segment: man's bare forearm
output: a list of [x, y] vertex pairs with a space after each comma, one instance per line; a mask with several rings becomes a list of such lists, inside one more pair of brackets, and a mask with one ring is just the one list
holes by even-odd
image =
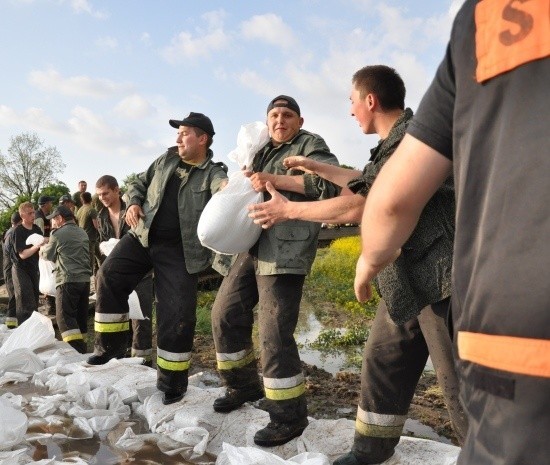
[[356, 223], [360, 222], [365, 200], [365, 198], [359, 195], [347, 195], [313, 202], [288, 202], [288, 219], [296, 219], [324, 223], [340, 224], [349, 223]]

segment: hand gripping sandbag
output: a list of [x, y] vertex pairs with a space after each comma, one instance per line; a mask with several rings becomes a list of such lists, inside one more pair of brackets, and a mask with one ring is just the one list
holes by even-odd
[[39, 258], [39, 291], [43, 294], [54, 296], [56, 295], [55, 271], [54, 268], [55, 264], [51, 261]]
[[215, 194], [210, 200], [202, 212], [197, 228], [197, 235], [202, 245], [216, 252], [224, 254], [235, 254], [248, 251], [257, 241], [262, 231], [262, 227], [254, 223], [253, 219], [248, 217], [248, 205], [263, 202], [263, 193], [254, 191], [250, 179], [245, 176], [242, 171], [231, 173], [228, 183], [225, 188]]
[[[261, 226], [254, 224], [253, 219], [248, 217], [247, 205], [263, 202], [263, 194], [253, 190], [250, 180], [241, 171], [231, 174], [227, 186], [213, 196], [203, 211], [199, 221], [197, 231], [198, 237], [202, 245], [222, 254], [234, 254], [248, 251], [258, 239], [262, 231]], [[237, 139], [237, 147], [228, 154], [228, 158], [238, 164], [239, 169], [250, 170], [255, 154], [270, 141], [268, 126], [264, 123], [258, 121], [241, 126]]]

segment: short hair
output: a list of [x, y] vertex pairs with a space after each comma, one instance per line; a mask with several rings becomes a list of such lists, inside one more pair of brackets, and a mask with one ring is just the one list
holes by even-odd
[[86, 184], [87, 186], [87, 182], [85, 180], [81, 180], [77, 183], [80, 184]]
[[80, 194], [80, 197], [84, 204], [85, 202], [86, 204], [91, 203], [92, 199], [92, 196], [90, 192], [84, 192]]
[[352, 82], [362, 98], [366, 97], [367, 94], [372, 93], [376, 95], [380, 103], [381, 107], [385, 110], [404, 109], [405, 105], [404, 101], [406, 92], [404, 82], [395, 69], [384, 65], [373, 65], [363, 67], [354, 74], [352, 78]]
[[96, 188], [100, 188], [105, 186], [110, 189], [114, 190], [114, 189], [119, 187], [118, 181], [117, 180], [114, 176], [108, 175], [102, 175], [96, 182], [95, 186]]
[[194, 130], [196, 136], [199, 137], [203, 135], [207, 135], [207, 139], [206, 148], [209, 149], [213, 142], [213, 137], [205, 131], [200, 128], [196, 127], [192, 127], [190, 128]]
[[34, 212], [34, 206], [31, 202], [27, 201], [20, 204], [18, 208], [19, 213], [22, 214], [25, 210], [30, 209], [32, 209]]

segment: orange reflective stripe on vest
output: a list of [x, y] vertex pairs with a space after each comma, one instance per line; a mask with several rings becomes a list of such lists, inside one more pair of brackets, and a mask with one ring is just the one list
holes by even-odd
[[458, 331], [458, 352], [460, 359], [476, 363], [483, 366], [519, 374], [543, 377], [550, 377], [550, 340], [495, 335]]
[[549, 11], [550, 5], [548, 0], [483, 0], [477, 4], [475, 13], [476, 33], [476, 53], [477, 61], [476, 76], [477, 82], [481, 82], [529, 62], [546, 57], [550, 55], [550, 30]]

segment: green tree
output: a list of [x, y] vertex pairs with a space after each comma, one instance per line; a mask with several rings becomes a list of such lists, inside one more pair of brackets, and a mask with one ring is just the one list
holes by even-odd
[[36, 194], [33, 198], [34, 203], [37, 203], [39, 196], [46, 196], [53, 197], [57, 201], [62, 196], [66, 194], [70, 194], [70, 189], [62, 181], [57, 183], [51, 183], [45, 186], [40, 192]]
[[122, 180], [122, 182], [119, 187], [120, 187], [121, 193], [126, 193], [129, 184], [133, 182], [137, 177], [139, 173], [131, 173]]
[[25, 196], [30, 199], [34, 198], [47, 184], [59, 182], [57, 176], [63, 172], [66, 166], [63, 162], [60, 154], [56, 147], [50, 146], [45, 148], [44, 141], [35, 133], [24, 133], [11, 138], [9, 147], [5, 156], [0, 150], [0, 206], [8, 209], [14, 205], [18, 198]]

